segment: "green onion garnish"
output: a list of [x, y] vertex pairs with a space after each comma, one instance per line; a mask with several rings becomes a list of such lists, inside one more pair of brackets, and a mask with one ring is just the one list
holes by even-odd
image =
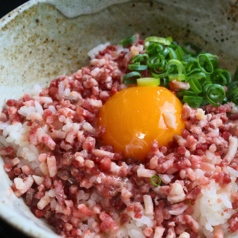
[[[159, 186], [161, 183], [161, 179], [157, 176], [155, 175], [151, 177], [151, 183], [155, 186]], [[158, 183], [156, 183], [152, 180], [154, 179], [157, 179], [158, 181]]]
[[172, 42], [173, 41], [171, 37], [166, 38], [160, 37], [153, 36], [146, 38], [144, 43], [146, 47], [147, 46], [148, 46], [150, 42], [153, 42], [158, 43], [164, 45], [170, 45]]
[[129, 45], [136, 41], [136, 36], [134, 35], [129, 37], [128, 37], [120, 41], [121, 45], [124, 47]]
[[214, 70], [219, 68], [219, 61], [218, 60], [213, 58], [212, 60], [211, 58], [211, 60]]
[[168, 76], [170, 83], [172, 80], [181, 81], [185, 81], [186, 79], [186, 75], [184, 74], [171, 74]]
[[161, 86], [166, 87], [164, 88], [169, 88], [169, 82], [167, 78], [161, 78], [160, 80]]
[[188, 81], [190, 85], [190, 89], [196, 93], [196, 94], [200, 94], [202, 91], [202, 87], [198, 80], [196, 78], [190, 77], [188, 80]]
[[163, 78], [168, 76], [169, 72], [168, 71], [159, 73], [158, 74], [151, 71], [152, 76], [156, 78]]
[[[170, 59], [172, 60], [169, 60], [167, 64], [168, 68], [172, 74], [173, 71], [173, 73], [176, 72], [180, 75], [183, 74], [185, 74], [185, 69], [183, 65], [180, 61], [175, 59]], [[173, 70], [172, 68], [173, 66]]]
[[135, 56], [134, 56], [131, 61], [133, 63], [141, 62], [139, 63], [141, 63], [146, 61], [149, 57], [149, 55], [147, 54], [139, 54]]
[[[229, 102], [233, 102], [238, 105], [238, 68], [236, 71], [233, 81], [229, 71], [220, 68], [218, 56], [203, 51], [198, 47], [192, 43], [186, 42], [180, 47], [171, 37], [167, 38], [152, 36], [145, 39], [144, 44], [144, 49], [143, 53], [137, 55], [132, 58], [128, 68], [131, 72], [123, 76], [123, 80], [125, 84], [137, 83], [138, 86], [156, 86], [160, 85], [169, 89], [169, 83], [173, 80], [185, 82], [189, 83], [191, 89], [187, 90], [179, 90], [176, 95], [184, 102], [195, 108], [209, 104], [216, 106]], [[134, 35], [121, 41], [122, 46], [127, 46], [134, 42], [136, 39], [135, 35]], [[150, 75], [147, 77], [142, 79], [140, 72], [144, 75]], [[224, 86], [228, 87], [227, 94]], [[148, 72], [142, 72], [146, 70]]]
[[237, 81], [238, 81], [238, 68], [237, 68], [234, 75], [234, 80]]
[[[182, 46], [182, 48], [185, 54], [186, 53], [187, 55], [196, 56], [201, 52], [201, 49], [197, 46], [189, 42], [184, 42]], [[189, 47], [195, 52], [192, 52], [187, 48]]]
[[175, 49], [169, 48], [168, 49], [169, 52], [168, 53], [170, 59], [177, 59], [177, 55], [175, 51], [173, 50]]
[[228, 87], [228, 91], [227, 94], [228, 100], [233, 102], [238, 105], [238, 81], [236, 81], [232, 82]]
[[196, 108], [198, 108], [202, 103], [203, 102], [203, 98], [199, 96], [183, 96], [183, 101], [184, 103], [188, 103], [191, 107]]
[[215, 84], [225, 85], [229, 85], [230, 84], [232, 79], [231, 78], [231, 73], [226, 70], [220, 69], [216, 69], [211, 76], [211, 81]]
[[208, 74], [212, 74], [213, 72], [213, 65], [211, 61], [209, 56], [206, 54], [201, 54], [197, 56], [197, 60], [198, 66], [203, 73]]
[[179, 46], [177, 46], [175, 52], [177, 56], [177, 59], [181, 61], [184, 61], [185, 60], [185, 56], [183, 51], [181, 47]]
[[226, 95], [224, 88], [221, 85], [217, 84], [207, 83], [203, 88], [203, 93], [205, 98], [208, 103], [212, 104], [212, 105], [217, 107], [220, 106], [224, 99], [225, 99]]
[[159, 86], [160, 84], [160, 79], [158, 78], [141, 78], [137, 79], [137, 85], [140, 86]]
[[130, 70], [141, 71], [146, 70], [147, 69], [147, 65], [140, 65], [140, 63], [137, 63], [133, 64], [129, 64], [128, 67]]
[[159, 53], [163, 51], [163, 46], [159, 44], [155, 43], [153, 43], [153, 42], [149, 44], [146, 48], [146, 50], [147, 54], [152, 55], [158, 54]]
[[139, 76], [141, 79], [141, 74], [138, 72], [132, 71], [134, 72], [131, 72], [123, 76], [123, 82], [126, 84], [130, 84], [138, 82], [136, 80]]
[[163, 56], [164, 55], [157, 55], [159, 56], [154, 56], [150, 57], [147, 61], [147, 66], [150, 68], [154, 69], [163, 68], [165, 66], [166, 62]]

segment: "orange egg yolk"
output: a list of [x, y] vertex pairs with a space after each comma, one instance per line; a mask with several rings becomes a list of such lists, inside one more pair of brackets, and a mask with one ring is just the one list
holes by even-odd
[[159, 146], [167, 146], [169, 141], [171, 141], [174, 135], [181, 135], [181, 130], [185, 128], [185, 124], [181, 117], [182, 109], [182, 104], [178, 98], [170, 91], [163, 87], [132, 87], [120, 91], [111, 97], [100, 110], [98, 122], [99, 126], [104, 126], [106, 130], [102, 137], [104, 142], [108, 145], [112, 145], [116, 152], [123, 152], [125, 157], [134, 157], [139, 160], [143, 160], [150, 151], [151, 149], [151, 144], [154, 140], [158, 141]]

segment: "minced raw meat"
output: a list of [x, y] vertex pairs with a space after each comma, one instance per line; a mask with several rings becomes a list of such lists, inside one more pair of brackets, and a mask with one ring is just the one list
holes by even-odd
[[[168, 146], [160, 146], [156, 140], [151, 145], [151, 150], [143, 163], [125, 157], [120, 153], [115, 153], [110, 145], [104, 145], [101, 137], [105, 131], [104, 127], [97, 128], [97, 116], [102, 105], [117, 92], [128, 87], [122, 80], [123, 75], [129, 72], [128, 65], [135, 55], [145, 52], [144, 42], [138, 38], [128, 49], [107, 44], [94, 49], [90, 54], [92, 58], [89, 67], [84, 67], [75, 73], [52, 80], [48, 88], [35, 87], [31, 96], [26, 94], [19, 100], [10, 99], [0, 115], [0, 141], [4, 146], [0, 152], [5, 162], [4, 169], [13, 182], [12, 189], [17, 197], [23, 197], [34, 215], [39, 218], [45, 218], [57, 234], [70, 238], [130, 237], [135, 238], [194, 238], [213, 237], [218, 238], [229, 237], [238, 230], [238, 186], [236, 182], [238, 175], [238, 114], [232, 113], [232, 105], [228, 104], [217, 107], [209, 105], [195, 110], [184, 103], [182, 115], [186, 125], [181, 136], [175, 136]], [[157, 174], [163, 182], [157, 187], [152, 184], [149, 178]], [[187, 89], [189, 85], [172, 82], [170, 87], [174, 90], [182, 88]], [[144, 72], [142, 76], [147, 76], [149, 72]]]

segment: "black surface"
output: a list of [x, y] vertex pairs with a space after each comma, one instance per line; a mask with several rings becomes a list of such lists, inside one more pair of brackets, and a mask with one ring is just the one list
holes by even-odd
[[0, 0], [0, 18], [1, 18], [8, 13], [19, 6], [28, 1], [24, 0]]
[[[0, 219], [0, 238], [29, 238], [18, 231], [13, 228], [5, 222]], [[21, 0], [0, 0], [0, 18], [1, 18], [8, 13], [14, 9], [27, 1]]]

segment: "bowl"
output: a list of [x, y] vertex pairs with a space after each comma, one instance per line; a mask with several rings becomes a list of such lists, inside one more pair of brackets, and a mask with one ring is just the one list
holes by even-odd
[[[90, 0], [86, 1], [82, 0], [31, 0], [13, 11], [0, 20], [0, 100], [1, 109], [8, 98], [19, 98], [25, 92], [29, 92], [34, 84], [48, 85], [51, 80], [62, 74], [69, 74], [88, 64], [87, 52], [99, 44], [109, 41], [113, 44], [117, 44], [122, 39], [137, 32], [141, 34], [143, 38], [150, 35], [165, 36], [171, 36], [178, 42], [189, 41], [219, 56], [222, 66], [234, 73], [238, 56], [238, 48], [236, 42], [238, 35], [238, 2], [233, 0], [225, 1], [221, 0], [213, 1], [206, 0], [194, 1], [187, 0], [173, 1], [162, 0], [154, 1], [100, 0], [102, 1]], [[25, 204], [22, 199], [18, 199], [10, 189], [11, 182], [3, 169], [4, 160], [0, 159], [0, 173], [1, 177], [0, 190], [0, 217], [26, 234], [35, 237], [43, 237], [54, 238], [58, 237], [44, 221], [36, 218]]]

